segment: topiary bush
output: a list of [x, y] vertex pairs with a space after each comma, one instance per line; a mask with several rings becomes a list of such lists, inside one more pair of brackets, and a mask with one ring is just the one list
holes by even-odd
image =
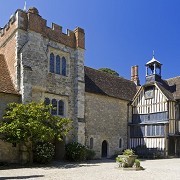
[[66, 159], [72, 161], [85, 161], [87, 156], [87, 154], [86, 147], [83, 145], [77, 142], [74, 142], [67, 144], [65, 150], [66, 148]]
[[38, 163], [45, 164], [51, 162], [54, 157], [55, 151], [55, 147], [52, 143], [48, 142], [40, 142], [36, 144], [34, 151], [34, 161]]
[[94, 151], [90, 149], [86, 149], [86, 154], [87, 152], [86, 157], [87, 155], [86, 159], [89, 160], [95, 159], [94, 158], [96, 154], [95, 151]]
[[77, 142], [73, 142], [68, 144], [67, 143], [65, 150], [66, 148], [66, 159], [72, 161], [81, 162], [79, 161], [92, 160], [95, 156], [95, 152], [93, 150], [89, 149], [85, 146]]

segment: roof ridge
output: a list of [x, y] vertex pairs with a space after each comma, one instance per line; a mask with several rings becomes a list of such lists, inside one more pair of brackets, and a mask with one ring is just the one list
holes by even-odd
[[112, 75], [112, 74], [106, 72], [96, 69], [95, 69], [91, 67], [85, 66], [83, 67], [88, 68], [96, 71], [106, 75], [109, 76], [116, 78], [121, 79], [128, 81], [132, 83], [134, 83], [134, 82], [121, 76]]
[[180, 76], [177, 76], [170, 78], [164, 80], [176, 79], [174, 78], [180, 78]]

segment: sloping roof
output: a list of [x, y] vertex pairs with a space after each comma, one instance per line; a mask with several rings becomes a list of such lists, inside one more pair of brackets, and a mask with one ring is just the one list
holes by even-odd
[[158, 60], [153, 57], [151, 60], [146, 63], [146, 65], [147, 65], [151, 64], [156, 63], [160, 65], [162, 64], [158, 61]]
[[168, 99], [169, 100], [174, 100], [173, 94], [159, 83], [157, 81], [156, 84], [162, 92]]
[[10, 75], [7, 64], [6, 65], [6, 61], [3, 55], [1, 53], [0, 55], [0, 92], [6, 93], [17, 94], [19, 93], [15, 90], [11, 77], [10, 76]]
[[180, 99], [180, 76], [176, 76], [178, 77], [171, 78], [166, 80], [166, 81], [169, 86], [170, 90], [173, 95], [175, 99]]
[[85, 67], [85, 91], [87, 92], [104, 95], [113, 97], [130, 101], [132, 100], [136, 92], [136, 85], [132, 81], [119, 77], [113, 75], [100, 71], [87, 67]]
[[170, 92], [169, 87], [167, 84], [163, 84], [166, 83], [166, 82], [162, 81], [165, 82], [163, 83], [161, 82], [162, 83], [155, 81], [147, 84], [145, 84], [139, 88], [133, 99], [132, 105], [133, 104], [139, 95], [141, 91], [145, 88], [149, 86], [155, 86], [160, 89], [161, 92], [165, 95], [167, 99], [173, 101], [175, 100], [172, 93]]

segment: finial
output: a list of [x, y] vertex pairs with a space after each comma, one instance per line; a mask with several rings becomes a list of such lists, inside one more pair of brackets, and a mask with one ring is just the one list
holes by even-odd
[[153, 49], [153, 59], [155, 56], [155, 51]]
[[24, 9], [22, 10], [26, 11], [27, 9], [26, 4], [26, 0], [24, 4]]

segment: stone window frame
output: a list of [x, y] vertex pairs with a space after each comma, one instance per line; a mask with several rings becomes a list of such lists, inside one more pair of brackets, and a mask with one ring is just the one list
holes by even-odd
[[[62, 117], [67, 117], [68, 108], [67, 107], [67, 99], [64, 97], [59, 97], [58, 95], [48, 94], [49, 95], [45, 94], [44, 98], [44, 102], [46, 97], [47, 98], [50, 100], [50, 104], [52, 104], [52, 100], [55, 99], [57, 103], [57, 107], [56, 114], [52, 114], [54, 115]], [[63, 106], [64, 112], [63, 110], [63, 115], [60, 115], [59, 112], [59, 103], [60, 101], [64, 103], [64, 108]]]
[[[67, 53], [59, 52], [59, 50], [52, 50], [49, 52], [48, 59], [48, 72], [54, 74], [59, 75], [63, 77], [68, 77], [68, 71], [69, 63], [69, 59]], [[52, 53], [54, 57], [54, 64], [53, 62], [54, 66], [54, 72], [51, 72], [51, 57]], [[61, 58], [60, 59], [60, 72], [61, 73], [57, 72], [57, 57]], [[63, 67], [64, 65], [64, 60], [65, 62], [65, 72]]]

